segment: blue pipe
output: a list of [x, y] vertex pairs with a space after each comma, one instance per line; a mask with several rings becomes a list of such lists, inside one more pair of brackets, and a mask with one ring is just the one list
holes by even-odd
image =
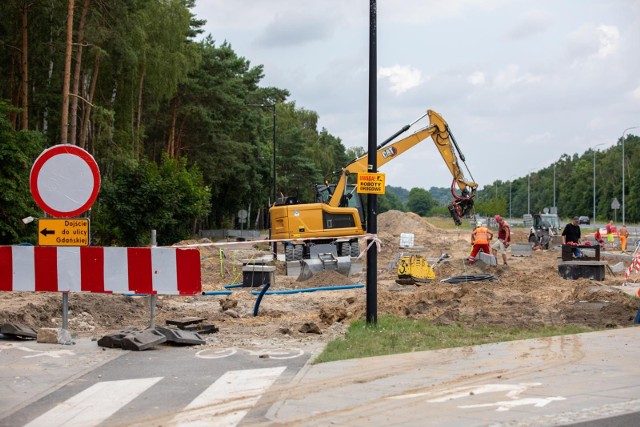
[[225, 285], [224, 288], [227, 289], [236, 288], [244, 286], [243, 282], [238, 284], [233, 284]]
[[[266, 292], [267, 295], [284, 294], [289, 294], [309, 292], [329, 290], [338, 290], [359, 288], [363, 288], [365, 286], [362, 284], [354, 284], [356, 285], [334, 286], [322, 287], [299, 289], [286, 290], [274, 291]], [[251, 291], [252, 294], [256, 295], [260, 292], [255, 291]]]
[[228, 295], [232, 294], [232, 291], [204, 291], [203, 290], [202, 295]]
[[[266, 282], [268, 283], [265, 283], [261, 291], [260, 291], [254, 307], [253, 316], [257, 318], [259, 306], [262, 299], [267, 290], [270, 286], [270, 283]], [[254, 292], [251, 293], [254, 294]]]

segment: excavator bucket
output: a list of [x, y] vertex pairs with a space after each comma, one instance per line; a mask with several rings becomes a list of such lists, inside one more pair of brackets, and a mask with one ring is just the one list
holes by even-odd
[[349, 256], [336, 256], [332, 253], [319, 253], [316, 258], [302, 260], [300, 273], [298, 276], [297, 281], [304, 281], [310, 279], [315, 274], [328, 270], [335, 271], [346, 276], [349, 276], [351, 268], [351, 260]]

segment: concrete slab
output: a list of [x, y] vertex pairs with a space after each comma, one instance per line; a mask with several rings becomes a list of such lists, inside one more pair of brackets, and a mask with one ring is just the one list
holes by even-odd
[[479, 252], [478, 255], [478, 259], [491, 266], [493, 266], [497, 265], [496, 259], [494, 255], [488, 254], [483, 253], [485, 252]]
[[511, 252], [511, 256], [517, 256], [517, 257], [521, 256], [526, 257], [531, 256], [533, 251], [532, 250], [531, 245], [528, 243], [512, 243], [510, 246]]

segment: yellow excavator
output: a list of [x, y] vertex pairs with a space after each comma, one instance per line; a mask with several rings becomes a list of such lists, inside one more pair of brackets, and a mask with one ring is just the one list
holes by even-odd
[[[316, 199], [314, 203], [301, 203], [293, 197], [280, 198], [270, 209], [272, 239], [285, 239], [284, 246], [285, 258], [287, 262], [300, 261], [302, 265], [300, 280], [308, 279], [315, 272], [331, 269], [347, 275], [351, 267], [351, 258], [360, 255], [358, 237], [366, 233], [366, 224], [362, 200], [356, 190], [355, 179], [358, 173], [368, 172], [368, 156], [366, 153], [339, 170], [328, 175], [323, 184], [314, 184]], [[428, 110], [425, 114], [408, 124], [377, 146], [377, 166], [381, 167], [424, 140], [431, 137], [452, 175], [451, 193], [454, 199], [448, 207], [450, 213], [456, 225], [460, 225], [463, 218], [473, 211], [473, 199], [476, 195], [477, 184], [466, 179], [454, 151], [454, 147], [463, 163], [465, 159], [446, 122], [436, 111]], [[395, 139], [428, 115], [430, 124], [418, 130], [409, 136], [391, 143]], [[330, 176], [338, 177], [337, 183], [330, 183]], [[456, 186], [460, 189], [460, 195], [456, 191]]]

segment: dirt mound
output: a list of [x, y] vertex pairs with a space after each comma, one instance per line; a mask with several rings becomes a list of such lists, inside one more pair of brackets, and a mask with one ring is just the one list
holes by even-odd
[[[465, 261], [470, 251], [470, 230], [440, 230], [415, 214], [391, 211], [378, 216], [378, 227], [381, 246], [378, 256], [377, 288], [378, 315], [391, 314], [416, 319], [428, 319], [441, 324], [455, 323], [472, 326], [487, 325], [499, 326], [580, 325], [594, 328], [631, 326], [640, 304], [638, 298], [631, 297], [619, 289], [622, 279], [608, 273], [605, 281], [565, 280], [558, 275], [559, 250], [535, 251], [530, 257], [508, 257], [509, 266], [468, 265]], [[226, 286], [242, 283], [242, 262], [271, 256], [267, 243], [226, 242], [222, 245], [203, 239], [179, 243], [197, 248], [201, 254], [203, 291], [233, 290], [230, 295], [158, 296], [156, 325], [163, 326], [166, 321], [197, 317], [219, 328], [219, 332], [208, 336], [208, 346], [316, 345], [342, 335], [351, 320], [364, 317], [366, 309], [366, 290], [361, 288], [346, 289], [345, 285], [366, 283], [366, 272], [347, 277], [332, 271], [321, 272], [303, 283], [285, 275], [284, 262], [276, 263], [276, 277], [269, 291], [304, 290], [309, 292], [286, 293], [276, 292], [264, 296], [259, 305], [257, 299], [259, 288]], [[131, 326], [142, 328], [149, 326], [150, 316], [148, 297], [73, 293], [69, 297], [69, 328], [74, 334], [97, 337]], [[35, 327], [60, 327], [62, 307], [60, 294], [14, 292], [4, 294], [0, 302], [0, 323], [16, 322]], [[436, 281], [419, 286], [397, 285], [396, 261], [402, 253], [418, 254], [434, 260], [444, 253], [450, 255], [447, 260], [435, 266]], [[487, 273], [494, 280], [455, 284], [440, 282], [444, 278]], [[400, 233], [414, 233], [414, 249], [399, 249]], [[528, 233], [523, 229], [513, 229], [513, 242], [526, 242]]]

